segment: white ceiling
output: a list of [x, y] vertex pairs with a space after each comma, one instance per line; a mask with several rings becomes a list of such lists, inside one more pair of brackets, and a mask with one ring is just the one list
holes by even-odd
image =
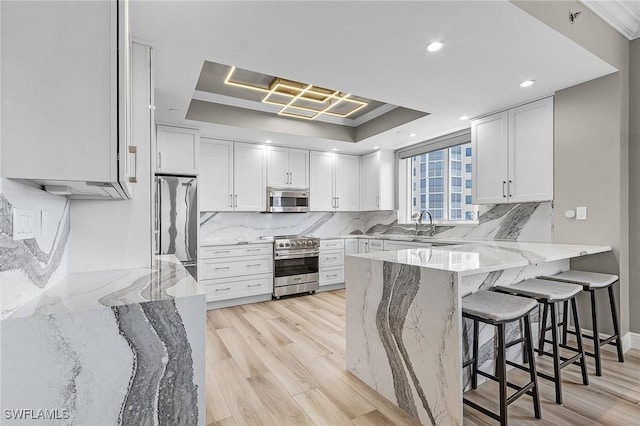
[[605, 1], [587, 0], [582, 0], [583, 3], [613, 27], [629, 39], [632, 40], [640, 37], [640, 0], [609, 0]]
[[[347, 2], [343, 1], [295, 2], [132, 1], [130, 7], [133, 38], [154, 44], [155, 50], [156, 121], [200, 128], [203, 136], [259, 142], [267, 138], [278, 144], [321, 149], [337, 148], [343, 152], [368, 152], [374, 145], [393, 149], [467, 127], [469, 123], [458, 120], [461, 115], [478, 116], [551, 94], [558, 90], [614, 72], [614, 68], [507, 1]], [[358, 143], [338, 142], [184, 120], [204, 59], [298, 81], [303, 81], [426, 112], [431, 115]], [[437, 53], [426, 53], [425, 46], [432, 40], [442, 40], [446, 46]], [[537, 84], [525, 89], [518, 86], [525, 79], [535, 79]], [[411, 139], [408, 133], [418, 133]]]

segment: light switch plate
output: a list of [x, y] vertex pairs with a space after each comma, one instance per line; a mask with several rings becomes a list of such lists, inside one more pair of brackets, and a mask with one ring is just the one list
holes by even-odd
[[35, 213], [34, 211], [15, 208], [13, 210], [13, 240], [22, 240], [36, 237], [35, 236], [34, 232], [35, 228]]
[[587, 220], [587, 207], [577, 207], [576, 210], [576, 220]]

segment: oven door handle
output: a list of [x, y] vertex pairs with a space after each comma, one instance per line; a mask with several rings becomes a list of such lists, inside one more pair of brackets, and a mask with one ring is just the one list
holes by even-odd
[[293, 254], [280, 254], [276, 253], [275, 257], [274, 255], [274, 260], [294, 259], [301, 258], [318, 257], [319, 255], [319, 251], [313, 251], [311, 252], [300, 252]]

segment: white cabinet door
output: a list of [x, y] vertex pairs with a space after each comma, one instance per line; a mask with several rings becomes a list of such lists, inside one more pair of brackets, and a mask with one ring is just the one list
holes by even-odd
[[156, 143], [156, 173], [163, 173], [180, 174], [193, 175], [198, 174], [200, 138], [197, 130], [166, 126], [157, 126]]
[[554, 137], [553, 98], [547, 98], [542, 100], [528, 104], [509, 110], [509, 145], [508, 196], [510, 202], [548, 201], [553, 199], [553, 147]]
[[334, 177], [335, 155], [331, 153], [317, 152], [310, 152], [310, 189], [309, 193], [310, 201], [310, 211], [334, 211]]
[[358, 252], [358, 239], [345, 239], [344, 244], [344, 251], [345, 255], [353, 254], [357, 254]]
[[336, 211], [359, 211], [360, 171], [360, 159], [358, 156], [346, 155], [335, 155], [335, 183]]
[[378, 210], [379, 206], [380, 184], [380, 151], [363, 156], [362, 159], [362, 174], [361, 210], [365, 211]]
[[268, 161], [267, 159], [268, 177], [268, 186], [277, 187], [285, 187], [289, 185], [289, 149], [281, 147], [269, 146], [267, 148]]
[[293, 149], [289, 149], [289, 183], [291, 187], [300, 188], [309, 188], [309, 150]]
[[471, 129], [472, 151], [472, 188], [473, 204], [503, 203], [507, 202], [507, 140], [508, 112], [503, 112], [472, 121]]
[[260, 145], [244, 143], [235, 143], [234, 160], [234, 209], [237, 211], [266, 211], [266, 156], [264, 147]]
[[199, 190], [201, 211], [233, 211], [233, 142], [201, 138], [200, 159]]

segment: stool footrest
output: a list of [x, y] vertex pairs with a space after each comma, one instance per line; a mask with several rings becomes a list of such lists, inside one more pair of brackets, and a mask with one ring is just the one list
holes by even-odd
[[525, 341], [524, 336], [506, 344], [505, 347], [505, 348], [509, 348], [517, 344], [520, 344], [524, 342]]
[[[483, 376], [494, 381], [498, 382], [500, 380], [494, 375], [478, 370], [478, 374]], [[507, 381], [506, 382], [507, 386], [518, 391], [519, 391], [523, 388], [511, 382]], [[532, 396], [532, 393], [528, 392], [526, 393]], [[528, 383], [533, 385], [533, 382]]]
[[532, 395], [531, 389], [535, 386], [534, 382], [530, 382], [528, 383], [522, 387], [515, 393], [508, 398], [507, 399], [507, 405], [509, 405], [515, 401], [517, 399], [524, 394]]
[[500, 421], [500, 416], [477, 404], [465, 398], [463, 398], [463, 403], [473, 408], [494, 419], [495, 420]]

